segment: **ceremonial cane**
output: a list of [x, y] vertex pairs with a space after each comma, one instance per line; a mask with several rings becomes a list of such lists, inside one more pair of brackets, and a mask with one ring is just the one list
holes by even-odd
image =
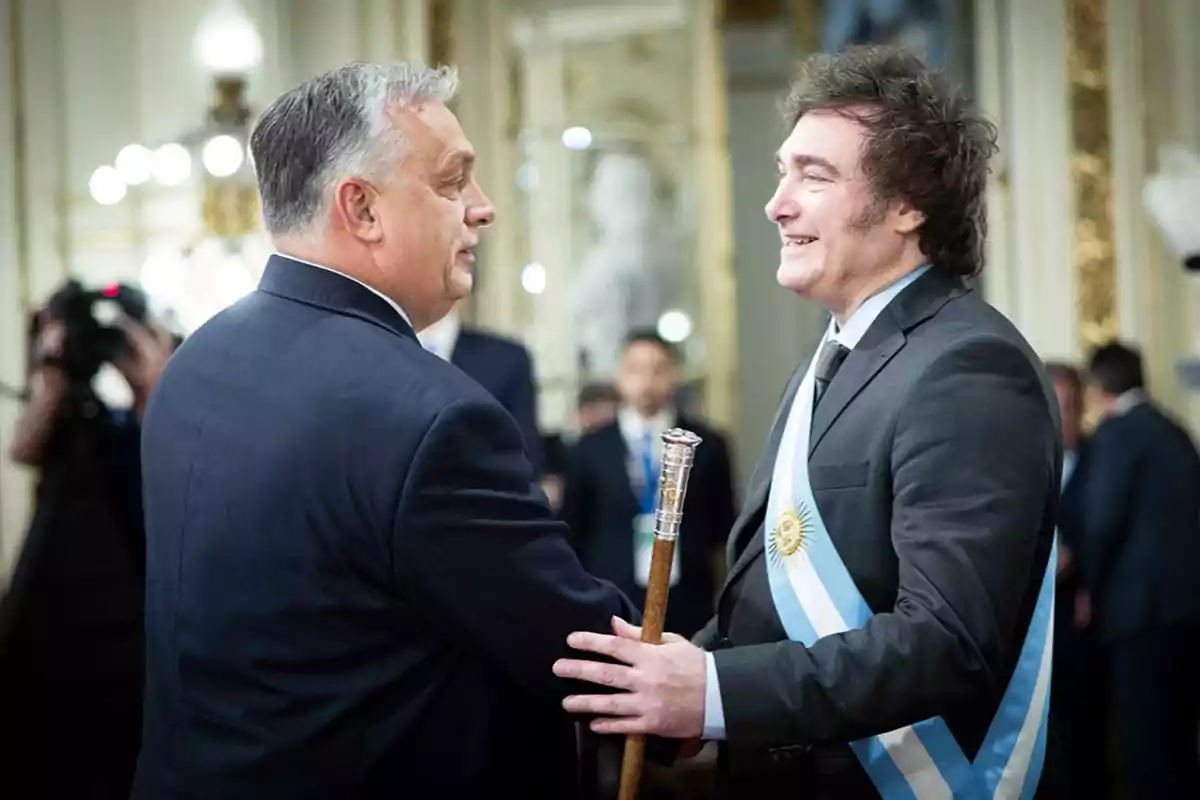
[[[641, 641], [654, 644], [661, 643], [668, 597], [669, 582], [685, 497], [696, 448], [702, 439], [692, 432], [676, 428], [662, 434], [663, 443], [651, 560], [641, 632]], [[619, 800], [635, 800], [639, 791], [644, 759], [645, 737], [641, 734], [631, 734], [626, 737], [620, 779]]]

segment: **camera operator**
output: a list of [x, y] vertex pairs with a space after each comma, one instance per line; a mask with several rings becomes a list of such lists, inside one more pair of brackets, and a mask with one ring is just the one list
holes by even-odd
[[[5, 603], [0, 646], [0, 691], [11, 694], [1, 702], [5, 738], [0, 748], [12, 765], [0, 773], [21, 776], [13, 785], [22, 786], [22, 797], [128, 798], [140, 742], [143, 654], [144, 541], [141, 504], [140, 413], [175, 345], [169, 334], [150, 326], [141, 293], [127, 287], [89, 293], [73, 280], [57, 293], [34, 323], [29, 400], [17, 424], [9, 456], [39, 471], [34, 515]], [[97, 374], [106, 362], [116, 368], [130, 387], [134, 403], [128, 410], [109, 407], [92, 388]], [[106, 304], [112, 318], [105, 324], [96, 318], [96, 309]]]

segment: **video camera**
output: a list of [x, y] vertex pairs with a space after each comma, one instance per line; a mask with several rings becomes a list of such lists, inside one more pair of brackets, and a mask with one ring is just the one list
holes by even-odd
[[[85, 385], [91, 381], [103, 364], [113, 362], [129, 352], [130, 346], [125, 331], [115, 323], [122, 315], [140, 324], [146, 324], [148, 319], [148, 299], [144, 292], [128, 284], [116, 283], [94, 290], [86, 289], [79, 281], [71, 279], [50, 298], [47, 308], [48, 316], [63, 325], [65, 329], [61, 352], [54, 358], [35, 351], [34, 364], [52, 363], [63, 369], [72, 385]], [[32, 340], [36, 347], [40, 326], [35, 322]]]

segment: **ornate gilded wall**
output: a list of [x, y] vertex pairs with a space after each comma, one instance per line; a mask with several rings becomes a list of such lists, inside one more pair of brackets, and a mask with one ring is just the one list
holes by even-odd
[[1106, 0], [1069, 0], [1067, 9], [1069, 98], [1072, 142], [1070, 162], [1075, 208], [1072, 266], [1076, 274], [1079, 345], [1084, 353], [1115, 337], [1118, 332], [1115, 301], [1116, 271], [1113, 217], [1113, 177], [1108, 52], [1108, 16]]

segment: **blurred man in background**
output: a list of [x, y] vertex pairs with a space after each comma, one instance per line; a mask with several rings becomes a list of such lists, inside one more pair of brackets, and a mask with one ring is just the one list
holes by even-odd
[[1200, 758], [1196, 746], [1200, 727], [1200, 505], [1200, 457], [1186, 431], [1156, 407], [1146, 391], [1140, 353], [1117, 342], [1097, 349], [1087, 368], [1089, 403], [1102, 417], [1091, 439], [1082, 508], [1083, 529], [1076, 552], [1091, 599], [1091, 617], [1109, 666], [1108, 676], [1127, 788], [1136, 798], [1196, 797], [1200, 791]]
[[592, 383], [584, 386], [579, 392], [576, 411], [576, 425], [580, 437], [610, 424], [616, 417], [621, 401], [621, 396], [613, 385], [606, 383]]
[[[586, 568], [595, 575], [615, 582], [639, 608], [644, 605], [649, 574], [662, 451], [662, 433], [679, 426], [695, 433], [703, 439], [695, 454], [672, 571], [666, 624], [669, 629], [689, 636], [699, 630], [713, 613], [725, 537], [734, 519], [735, 507], [731, 460], [725, 437], [704, 422], [677, 410], [679, 356], [675, 348], [653, 331], [638, 330], [627, 337], [614, 386], [620, 401], [614, 418], [582, 435], [569, 454], [561, 513]], [[621, 739], [607, 736], [598, 743], [599, 798], [616, 798], [620, 767]]]
[[735, 515], [731, 460], [724, 436], [696, 418], [681, 413], [675, 405], [679, 357], [674, 347], [652, 331], [636, 331], [627, 338], [614, 385], [621, 401], [614, 420], [582, 436], [570, 453], [561, 514], [589, 572], [615, 582], [640, 608], [645, 600], [664, 431], [678, 426], [693, 431], [702, 438], [691, 474], [680, 538], [673, 567], [667, 627], [690, 637], [711, 617], [718, 580], [715, 569], [721, 559], [725, 537]]
[[1084, 431], [1084, 385], [1079, 371], [1067, 363], [1051, 362], [1046, 364], [1059, 403], [1063, 443], [1062, 489], [1059, 510], [1059, 536], [1055, 596], [1055, 627], [1051, 697], [1051, 747], [1057, 747], [1063, 755], [1056, 763], [1061, 785], [1070, 788], [1072, 797], [1100, 800], [1108, 796], [1109, 783], [1106, 692], [1104, 670], [1096, 667], [1102, 658], [1091, 622], [1091, 606], [1077, 554], [1082, 552], [1083, 522], [1090, 439]]

